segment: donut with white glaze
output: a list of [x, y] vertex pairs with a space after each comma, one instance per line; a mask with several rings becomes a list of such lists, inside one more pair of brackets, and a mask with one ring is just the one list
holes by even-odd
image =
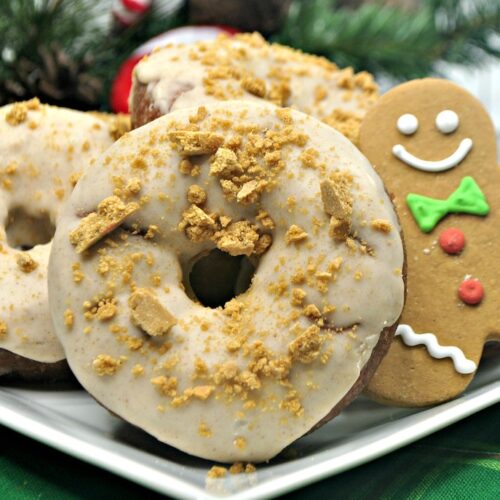
[[229, 99], [266, 100], [280, 106], [290, 106], [311, 115], [334, 127], [356, 144], [358, 136], [360, 123], [365, 114], [378, 97], [378, 89], [371, 75], [365, 72], [354, 74], [352, 68], [339, 69], [335, 64], [322, 57], [306, 54], [285, 46], [268, 43], [257, 33], [229, 37], [222, 35], [215, 40], [183, 45], [168, 45], [155, 51], [140, 61], [134, 70], [131, 95], [132, 123], [136, 127], [174, 110]]
[[[397, 217], [380, 178], [352, 143], [332, 128], [303, 113], [262, 102], [229, 101], [175, 111], [123, 136], [83, 175], [66, 206], [55, 235], [49, 267], [49, 294], [53, 323], [74, 374], [90, 394], [110, 411], [155, 437], [190, 454], [221, 462], [268, 460], [293, 441], [339, 412], [365, 385], [386, 350], [404, 303], [404, 253]], [[216, 249], [233, 257], [251, 260], [257, 268], [248, 288], [218, 307], [204, 306], [194, 295], [187, 272], [192, 261]], [[75, 266], [83, 273], [85, 283], [75, 283], [72, 277]]]
[[107, 122], [90, 114], [43, 105], [35, 99], [0, 108], [0, 369], [0, 375], [33, 380], [58, 379], [68, 374], [63, 351], [53, 332], [48, 307], [47, 284], [47, 270], [51, 239], [60, 209], [71, 192], [78, 176], [92, 159], [112, 144], [119, 131], [114, 121]]

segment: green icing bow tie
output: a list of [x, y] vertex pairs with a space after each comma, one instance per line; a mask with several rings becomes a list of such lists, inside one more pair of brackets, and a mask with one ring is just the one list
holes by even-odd
[[457, 190], [450, 195], [447, 200], [440, 200], [411, 193], [407, 195], [406, 201], [418, 225], [423, 232], [430, 232], [444, 216], [450, 213], [465, 213], [480, 216], [486, 216], [489, 212], [489, 206], [483, 193], [473, 178], [469, 176], [465, 176], [462, 180]]

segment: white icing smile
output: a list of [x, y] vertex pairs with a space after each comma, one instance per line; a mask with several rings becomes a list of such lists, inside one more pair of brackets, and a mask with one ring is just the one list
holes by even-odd
[[449, 156], [441, 160], [432, 161], [428, 160], [424, 160], [415, 156], [408, 152], [404, 146], [400, 144], [394, 145], [392, 151], [396, 157], [411, 167], [428, 172], [441, 172], [453, 168], [463, 161], [473, 146], [473, 141], [469, 138], [465, 138], [461, 142], [457, 149]]

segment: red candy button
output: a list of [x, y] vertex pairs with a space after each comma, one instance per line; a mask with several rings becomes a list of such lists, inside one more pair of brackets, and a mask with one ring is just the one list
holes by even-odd
[[463, 249], [465, 245], [465, 238], [464, 233], [460, 230], [456, 228], [448, 228], [440, 234], [439, 239], [439, 244], [442, 249], [449, 254], [456, 254], [460, 253]]
[[484, 296], [484, 290], [482, 285], [479, 280], [475, 279], [467, 279], [462, 282], [458, 290], [458, 294], [460, 299], [466, 304], [471, 305], [475, 305], [480, 303]]

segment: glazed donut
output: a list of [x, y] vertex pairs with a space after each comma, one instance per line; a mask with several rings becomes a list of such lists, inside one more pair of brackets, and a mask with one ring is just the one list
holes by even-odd
[[134, 71], [131, 104], [133, 126], [137, 127], [173, 110], [221, 100], [234, 99], [267, 100], [281, 106], [290, 106], [313, 116], [334, 127], [356, 144], [360, 123], [365, 113], [378, 96], [378, 89], [371, 75], [365, 72], [354, 74], [352, 68], [338, 69], [336, 65], [324, 58], [303, 53], [285, 46], [267, 43], [259, 33], [237, 35], [233, 37], [221, 36], [214, 41], [206, 41], [185, 45], [169, 45], [142, 59]]
[[108, 122], [85, 113], [42, 105], [36, 99], [0, 108], [0, 249], [0, 376], [9, 376], [27, 379], [54, 379], [67, 375], [67, 367], [62, 349], [53, 333], [48, 306], [46, 276], [52, 235], [58, 214], [80, 173], [91, 159], [112, 144], [122, 126], [114, 121]]
[[[83, 175], [64, 210], [54, 239], [49, 268], [49, 294], [53, 323], [74, 374], [93, 397], [112, 412], [168, 444], [194, 455], [217, 461], [260, 461], [269, 459], [294, 440], [340, 411], [364, 386], [387, 348], [404, 302], [404, 252], [395, 211], [381, 181], [369, 163], [347, 139], [332, 128], [303, 113], [262, 102], [228, 101], [170, 113], [122, 137]], [[186, 274], [193, 260], [215, 249], [237, 258], [253, 260], [256, 269], [248, 289], [217, 307], [208, 307], [194, 297]], [[73, 280], [74, 267], [83, 273], [84, 285]]]

